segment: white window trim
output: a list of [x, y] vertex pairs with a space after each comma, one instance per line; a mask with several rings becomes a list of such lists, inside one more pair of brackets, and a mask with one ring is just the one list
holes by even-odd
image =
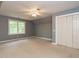
[[12, 21], [16, 21], [17, 20], [9, 19], [8, 20], [8, 35], [17, 35], [17, 33], [10, 33], [9, 30], [9, 21], [14, 20]]
[[[24, 27], [25, 30], [24, 31], [23, 33], [18, 33], [18, 25], [17, 25], [17, 33], [11, 33], [9, 32], [9, 22], [10, 20], [17, 21], [17, 24], [18, 24], [18, 22], [24, 22], [24, 24], [27, 24], [24, 21], [14, 20], [14, 19], [8, 19], [8, 35], [18, 35], [18, 34], [25, 34], [26, 33], [26, 30], [25, 27]], [[25, 26], [26, 26], [26, 25]]]

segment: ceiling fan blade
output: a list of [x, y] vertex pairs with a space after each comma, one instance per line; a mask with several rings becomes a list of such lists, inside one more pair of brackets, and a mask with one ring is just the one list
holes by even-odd
[[47, 15], [49, 14], [46, 12], [40, 12], [40, 16]]

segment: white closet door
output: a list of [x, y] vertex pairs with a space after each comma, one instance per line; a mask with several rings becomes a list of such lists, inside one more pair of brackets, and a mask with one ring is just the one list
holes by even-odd
[[61, 29], [61, 25], [62, 27], [61, 22], [61, 18], [60, 17], [56, 17], [56, 35], [55, 39], [56, 37], [56, 42], [57, 44], [61, 44], [61, 33], [60, 35]]
[[65, 46], [68, 44], [66, 44], [67, 38], [67, 23], [66, 16], [62, 16], [61, 23], [62, 23], [61, 26], [62, 24], [61, 31], [61, 44]]
[[66, 16], [66, 27], [65, 32], [66, 36], [65, 41], [66, 39], [65, 43], [66, 41], [66, 46], [71, 47], [72, 47], [72, 32], [73, 34], [72, 29], [72, 22], [73, 20], [72, 15], [68, 15], [70, 16]]
[[73, 15], [73, 46], [74, 48], [78, 48], [79, 50], [79, 15], [77, 14], [78, 15]]
[[56, 20], [56, 40], [57, 44], [61, 44], [62, 41], [61, 40], [62, 36], [61, 38], [62, 34], [60, 34], [62, 31], [62, 19], [61, 21], [62, 17], [57, 17]]
[[79, 14], [74, 14], [70, 15], [58, 16], [56, 20], [57, 21], [56, 24], [56, 39], [58, 44], [66, 46], [75, 48], [79, 49]]
[[78, 13], [77, 20], [77, 41], [76, 39], [77, 42], [76, 43], [77, 47], [75, 47], [79, 49], [79, 15]]
[[66, 35], [65, 30], [66, 32], [66, 17], [64, 16], [59, 16], [61, 17], [57, 17], [57, 21], [56, 19], [57, 23], [56, 29], [57, 33], [56, 32], [58, 44], [62, 45], [66, 45], [66, 37], [67, 39]]
[[56, 30], [57, 28], [57, 32], [56, 35], [57, 33], [58, 44], [64, 45], [65, 46], [72, 47], [72, 16], [61, 16], [59, 17], [58, 17], [56, 21], [57, 21], [57, 26]]
[[77, 44], [76, 46], [77, 34], [77, 16], [79, 15], [73, 15], [73, 39], [72, 44], [73, 42], [73, 47], [76, 48]]

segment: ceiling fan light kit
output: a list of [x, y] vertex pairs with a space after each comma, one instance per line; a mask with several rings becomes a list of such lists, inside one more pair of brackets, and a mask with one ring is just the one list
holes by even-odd
[[36, 17], [37, 16], [35, 12], [34, 14], [33, 12], [32, 17]]
[[36, 17], [38, 12], [40, 9], [38, 8], [37, 7], [36, 11], [32, 11], [32, 17]]

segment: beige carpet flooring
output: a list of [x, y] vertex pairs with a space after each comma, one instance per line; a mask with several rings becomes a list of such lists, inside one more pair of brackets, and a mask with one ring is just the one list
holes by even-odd
[[20, 40], [4, 43], [2, 44], [1, 42], [0, 47], [0, 58], [72, 58], [79, 57], [79, 50], [77, 49], [70, 48], [62, 46], [58, 46], [52, 45], [50, 41], [41, 39], [33, 38], [29, 39], [31, 38], [28, 39]]

